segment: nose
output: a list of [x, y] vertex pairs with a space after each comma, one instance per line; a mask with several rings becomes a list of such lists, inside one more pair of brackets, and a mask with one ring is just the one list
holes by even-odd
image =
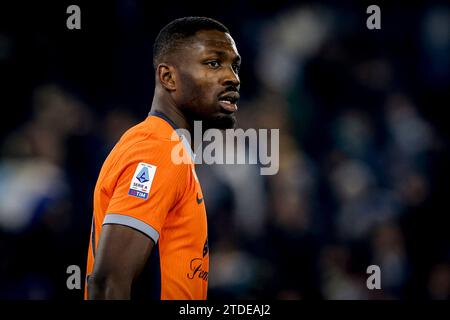
[[236, 90], [239, 90], [240, 82], [240, 80], [238, 74], [234, 71], [232, 67], [228, 67], [230, 68], [226, 68], [226, 72], [223, 79], [223, 85], [226, 86], [231, 86], [236, 87]]

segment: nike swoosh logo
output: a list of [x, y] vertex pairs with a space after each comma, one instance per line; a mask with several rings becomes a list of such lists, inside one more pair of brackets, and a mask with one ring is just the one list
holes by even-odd
[[203, 197], [201, 198], [197, 197], [200, 195], [197, 193], [196, 198], [198, 204], [201, 204], [203, 201]]

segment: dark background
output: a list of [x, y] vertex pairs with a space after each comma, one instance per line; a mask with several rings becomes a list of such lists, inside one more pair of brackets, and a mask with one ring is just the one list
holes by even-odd
[[[92, 193], [100, 167], [111, 148], [125, 130], [146, 117], [153, 95], [152, 43], [160, 29], [173, 19], [190, 15], [215, 17], [229, 28], [242, 57], [241, 92], [238, 119], [240, 128], [280, 128], [280, 170], [276, 176], [260, 176], [258, 166], [222, 165], [198, 167], [208, 213], [211, 262], [209, 299], [448, 299], [450, 290], [449, 244], [448, 240], [449, 152], [448, 104], [450, 41], [450, 6], [443, 1], [401, 4], [387, 2], [273, 1], [269, 4], [258, 1], [187, 2], [159, 2], [138, 0], [94, 1], [70, 1], [3, 2], [0, 7], [0, 299], [82, 299], [82, 291], [66, 289], [66, 267], [79, 264], [84, 275], [92, 210]], [[366, 7], [372, 3], [381, 6], [381, 30], [366, 29]], [[381, 267], [381, 290], [366, 289], [366, 267], [375, 263]], [[72, 3], [81, 7], [81, 30], [66, 29], [66, 8]]]

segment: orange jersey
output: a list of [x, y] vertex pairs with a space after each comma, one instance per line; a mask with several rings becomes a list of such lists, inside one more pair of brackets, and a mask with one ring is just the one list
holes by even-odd
[[[208, 282], [209, 258], [207, 235], [207, 217], [201, 188], [196, 175], [193, 161], [176, 165], [172, 160], [171, 155], [173, 149], [182, 139], [173, 142], [171, 138], [176, 128], [172, 122], [161, 113], [152, 112], [145, 120], [127, 131], [115, 146], [104, 163], [98, 178], [94, 193], [94, 210], [92, 224], [92, 229], [87, 262], [87, 277], [92, 273], [95, 260], [95, 254], [103, 225], [108, 224], [126, 225], [145, 234], [156, 242], [142, 274], [132, 286], [132, 298], [183, 299], [206, 299]], [[184, 140], [184, 152], [191, 153], [190, 145]], [[85, 298], [87, 298], [87, 280], [85, 286]]]

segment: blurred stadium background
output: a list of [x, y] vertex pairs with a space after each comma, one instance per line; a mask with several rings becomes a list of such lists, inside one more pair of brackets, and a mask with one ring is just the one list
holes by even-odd
[[[123, 0], [96, 3], [76, 0], [51, 3], [44, 1], [0, 5], [0, 255], [0, 299], [82, 299], [82, 291], [66, 289], [67, 265], [80, 265], [84, 276], [92, 209], [92, 193], [99, 169], [112, 146], [126, 129], [146, 117], [153, 94], [152, 45], [159, 29], [174, 18], [190, 15], [215, 17], [229, 27], [243, 58], [239, 128], [280, 128], [280, 170], [276, 176], [260, 176], [257, 166], [198, 166], [198, 171], [207, 205], [211, 254], [209, 299], [450, 299], [449, 204], [449, 133], [448, 118], [450, 73], [450, 7], [447, 1], [430, 1], [406, 4], [354, 2], [245, 1], [233, 0], [219, 3], [161, 2], [157, 7], [153, 1]], [[81, 31], [66, 30], [66, 7], [77, 3], [81, 9]], [[372, 264], [380, 265], [382, 290], [366, 290], [366, 267]], [[373, 31], [366, 29], [367, 5], [380, 4], [382, 29]]]

